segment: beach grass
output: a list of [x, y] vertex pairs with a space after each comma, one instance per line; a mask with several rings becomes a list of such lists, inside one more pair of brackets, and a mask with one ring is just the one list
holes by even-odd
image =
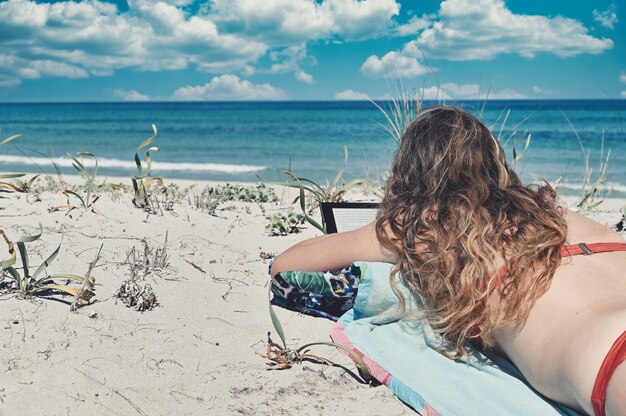
[[[313, 226], [324, 233], [326, 233], [325, 227], [311, 217], [310, 210], [317, 207], [322, 203], [329, 202], [343, 202], [345, 195], [349, 192], [363, 188], [374, 183], [373, 179], [365, 178], [358, 178], [347, 181], [343, 178], [348, 162], [348, 147], [344, 144], [344, 163], [332, 180], [327, 180], [325, 184], [321, 184], [313, 180], [296, 175], [293, 171], [285, 170], [281, 171], [288, 176], [289, 181], [277, 184], [299, 189], [299, 195], [294, 199], [293, 203], [299, 202], [305, 220]], [[306, 197], [307, 192], [309, 196], [308, 204]]]
[[591, 150], [586, 148], [578, 131], [569, 118], [562, 110], [561, 112], [563, 116], [572, 130], [580, 146], [584, 164], [584, 175], [583, 177], [580, 198], [576, 206], [584, 211], [593, 210], [602, 204], [606, 198], [610, 197], [612, 191], [612, 187], [606, 185], [611, 152], [610, 148], [606, 153], [606, 157], [604, 151], [604, 133], [602, 133], [602, 139], [599, 158], [600, 162], [599, 169], [595, 172], [590, 162], [591, 158]]
[[[158, 204], [158, 202], [152, 202], [152, 198], [154, 189], [158, 189], [164, 192], [164, 181], [162, 177], [152, 177], [151, 174], [152, 163], [151, 152], [159, 152], [160, 149], [156, 146], [152, 146], [157, 137], [158, 131], [156, 125], [152, 124], [153, 135], [146, 139], [138, 146], [134, 156], [134, 160], [138, 171], [136, 175], [131, 176], [131, 180], [134, 194], [132, 201], [135, 206], [148, 212], [155, 213], [153, 205]], [[143, 164], [139, 153], [145, 149], [145, 159]]]
[[[25, 186], [31, 185], [35, 178], [31, 181], [27, 182], [24, 184], [18, 179], [26, 175], [23, 173], [5, 173], [0, 175], [0, 190], [16, 192], [20, 192]], [[0, 146], [9, 143], [22, 137], [20, 134], [11, 136], [0, 141]], [[6, 182], [5, 179], [10, 179], [12, 182]]]
[[[82, 187], [79, 192], [71, 189], [64, 189], [63, 194], [67, 196], [67, 203], [66, 207], [69, 211], [77, 207], [71, 203], [70, 196], [75, 197], [80, 203], [80, 207], [86, 210], [93, 208], [95, 203], [99, 197], [94, 195], [94, 193], [98, 187], [96, 182], [98, 171], [98, 160], [96, 154], [89, 152], [79, 152], [75, 155], [68, 153], [67, 156], [71, 159], [73, 167], [77, 170], [84, 182]], [[93, 159], [94, 165], [91, 171], [84, 158]]]
[[[4, 230], [0, 229], [0, 233], [8, 247], [10, 257], [1, 262], [2, 271], [8, 272], [15, 282], [14, 290], [23, 297], [40, 296], [53, 292], [68, 294], [80, 303], [87, 304], [93, 296], [95, 278], [88, 272], [85, 277], [67, 273], [57, 274], [48, 274], [47, 269], [57, 256], [61, 247], [61, 243], [31, 274], [28, 250], [26, 244], [40, 239], [43, 233], [43, 228], [39, 223], [39, 232], [34, 234], [25, 234], [14, 243], [10, 239]], [[22, 268], [16, 267], [17, 255], [15, 245], [17, 245]], [[70, 286], [67, 282], [79, 283], [81, 287]], [[65, 280], [65, 284], [60, 282]]]

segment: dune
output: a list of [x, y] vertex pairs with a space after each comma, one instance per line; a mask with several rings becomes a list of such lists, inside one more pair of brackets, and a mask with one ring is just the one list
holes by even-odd
[[[320, 232], [305, 224], [300, 233], [270, 237], [265, 230], [268, 215], [289, 210], [294, 190], [275, 187], [278, 202], [227, 201], [214, 206], [194, 200], [206, 186], [219, 186], [215, 182], [177, 181], [178, 195], [172, 190], [151, 213], [133, 206], [131, 193], [120, 189], [101, 192], [93, 208], [66, 208], [67, 198], [52, 186], [29, 194], [6, 193], [0, 201], [0, 226], [13, 241], [43, 226], [42, 238], [28, 244], [32, 267], [37, 265], [61, 243], [58, 258], [47, 267], [48, 273], [71, 273], [84, 276], [101, 246], [101, 254], [91, 273], [95, 279], [95, 294], [90, 303], [70, 311], [71, 297], [56, 295], [23, 298], [5, 289], [0, 299], [2, 341], [0, 395], [0, 415], [62, 415], [66, 414], [129, 415], [231, 415], [311, 415], [362, 414], [410, 415], [415, 413], [384, 388], [362, 385], [344, 369], [305, 362], [287, 370], [270, 370], [258, 352], [265, 352], [268, 330], [274, 332], [268, 313], [267, 254], [278, 253], [301, 240]], [[332, 322], [278, 309], [289, 345], [295, 346], [310, 342], [328, 340]], [[159, 305], [141, 312], [125, 305], [115, 294], [134, 272], [140, 287], [150, 284]], [[626, 200], [610, 199], [588, 215], [608, 226], [617, 223]], [[353, 371], [354, 365], [334, 348], [320, 348], [313, 351]], [[106, 183], [129, 183], [129, 179], [109, 178]], [[572, 206], [576, 200], [566, 197], [564, 204]], [[70, 183], [80, 183], [79, 177], [69, 177]], [[1, 259], [9, 256], [3, 245]]]

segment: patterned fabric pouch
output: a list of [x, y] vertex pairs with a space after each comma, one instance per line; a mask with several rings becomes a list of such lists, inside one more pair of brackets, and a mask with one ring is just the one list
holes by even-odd
[[360, 279], [365, 265], [357, 266], [353, 264], [336, 274], [329, 272], [292, 271], [277, 273], [272, 279], [271, 288], [273, 295], [272, 304], [288, 309], [337, 321], [342, 314], [353, 307]]

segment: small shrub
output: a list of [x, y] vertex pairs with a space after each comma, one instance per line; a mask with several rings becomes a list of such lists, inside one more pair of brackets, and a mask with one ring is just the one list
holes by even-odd
[[217, 197], [214, 195], [204, 192], [193, 195], [193, 202], [190, 198], [190, 204], [200, 211], [205, 212], [212, 216], [216, 216], [216, 211], [219, 205], [222, 201], [219, 196]]
[[[100, 198], [93, 195], [97, 188], [96, 182], [98, 167], [98, 161], [96, 155], [90, 152], [78, 152], [76, 156], [68, 153], [68, 157], [72, 160], [73, 167], [77, 170], [84, 181], [82, 189], [78, 191], [69, 189], [65, 189], [63, 192], [67, 197], [67, 208], [71, 210], [77, 207], [70, 203], [70, 195], [76, 198], [80, 201], [80, 206], [84, 209], [93, 209], [95, 202]], [[94, 159], [94, 166], [92, 171], [90, 172], [85, 161], [85, 157]]]
[[[0, 182], [0, 190], [2, 190], [10, 192], [27, 193], [33, 190], [33, 185], [36, 180], [41, 176], [39, 174], [34, 176], [29, 180], [23, 180], [15, 177], [9, 182]], [[23, 176], [25, 174], [18, 174], [18, 175]]]
[[142, 241], [143, 247], [142, 251], [133, 246], [127, 253], [125, 263], [129, 266], [130, 270], [131, 280], [136, 280], [139, 276], [143, 279], [151, 273], [165, 270], [168, 266], [170, 257], [167, 250], [168, 236], [168, 232], [166, 232], [165, 238], [162, 247], [150, 247], [149, 243], [144, 239]]
[[[281, 183], [283, 185], [299, 189], [302, 188], [310, 194], [313, 200], [313, 204], [316, 206], [323, 202], [342, 202], [346, 193], [351, 190], [373, 182], [371, 179], [363, 178], [359, 178], [346, 182], [343, 177], [348, 161], [348, 151], [347, 146], [344, 146], [344, 165], [340, 168], [335, 177], [332, 181], [328, 181], [323, 186], [312, 180], [297, 176], [293, 172], [286, 170], [282, 172], [289, 176], [289, 179], [295, 181], [295, 183], [291, 182]], [[295, 202], [300, 198], [299, 196], [293, 201]]]
[[163, 271], [169, 266], [169, 256], [167, 252], [168, 233], [166, 232], [165, 238], [162, 247], [152, 248], [146, 240], [142, 240], [143, 246], [143, 250], [138, 250], [134, 247], [128, 250], [125, 263], [129, 266], [130, 278], [124, 281], [115, 293], [115, 297], [120, 300], [128, 307], [138, 311], [143, 311], [150, 310], [159, 305], [157, 297], [150, 284], [146, 283], [142, 285], [140, 282], [144, 280], [150, 274], [156, 271]]
[[223, 202], [234, 201], [264, 203], [269, 202], [273, 203], [278, 202], [279, 198], [275, 193], [273, 188], [269, 188], [263, 183], [259, 183], [254, 186], [244, 186], [227, 184], [214, 187], [207, 187], [203, 192]]
[[115, 293], [115, 297], [119, 299], [128, 307], [140, 312], [150, 310], [159, 305], [156, 295], [149, 284], [145, 283], [143, 287], [135, 280], [129, 279], [124, 281], [120, 287]]
[[347, 182], [343, 180], [343, 176], [348, 160], [348, 148], [344, 145], [344, 165], [337, 173], [335, 177], [331, 182], [327, 181], [325, 185], [321, 185], [313, 180], [297, 176], [292, 171], [282, 170], [287, 176], [296, 183], [290, 182], [280, 183], [282, 185], [300, 189], [299, 195], [293, 202], [300, 201], [300, 205], [304, 219], [312, 225], [324, 233], [326, 233], [326, 229], [311, 217], [306, 207], [305, 192], [306, 190], [313, 200], [308, 204], [313, 208], [318, 206], [323, 202], [342, 202], [346, 193], [351, 190], [363, 187], [364, 185], [373, 183], [372, 179], [362, 178], [358, 178]]
[[[74, 296], [73, 306], [77, 303], [88, 304], [93, 294], [95, 280], [88, 271], [87, 278], [71, 274], [59, 274], [47, 275], [46, 270], [56, 257], [60, 249], [61, 244], [55, 249], [35, 271], [31, 274], [28, 251], [26, 249], [26, 243], [38, 240], [43, 233], [41, 224], [39, 224], [39, 233], [32, 235], [23, 235], [16, 243], [22, 264], [21, 273], [14, 266], [17, 259], [17, 254], [13, 243], [8, 237], [4, 231], [0, 229], [0, 233], [8, 246], [10, 257], [2, 261], [2, 270], [7, 272], [14, 280], [14, 290], [24, 296], [39, 296], [49, 293], [59, 292]], [[80, 283], [82, 287], [69, 286], [70, 282]]]
[[[23, 173], [9, 173], [5, 174], [0, 174], [0, 180], [5, 179], [10, 179], [11, 182], [0, 181], [0, 190], [9, 191], [9, 192], [14, 191], [20, 192], [16, 187], [16, 180], [26, 175]], [[0, 141], [0, 146], [4, 144], [8, 143], [21, 137], [21, 135], [15, 135]]]
[[304, 224], [306, 219], [303, 214], [291, 212], [287, 215], [280, 213], [266, 217], [269, 222], [265, 228], [266, 231], [269, 236], [282, 236], [300, 232]]
[[[141, 143], [138, 147], [134, 156], [134, 160], [138, 170], [138, 174], [131, 177], [134, 194], [132, 202], [137, 207], [154, 213], [155, 211], [153, 207], [154, 203], [151, 198], [154, 188], [159, 187], [162, 191], [164, 188], [163, 177], [151, 177], [151, 152], [158, 152], [159, 148], [155, 146], [151, 146], [155, 140], [158, 132], [155, 124], [152, 123], [153, 135]], [[145, 157], [145, 168], [143, 165], [139, 153], [146, 148]]]

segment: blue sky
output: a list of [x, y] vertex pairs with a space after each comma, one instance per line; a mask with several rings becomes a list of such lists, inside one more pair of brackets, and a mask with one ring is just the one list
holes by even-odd
[[489, 89], [491, 98], [626, 98], [626, 36], [624, 6], [609, 0], [447, 0], [443, 1], [355, 0], [194, 0], [56, 1], [0, 0], [0, 101], [128, 101], [157, 100], [360, 99], [366, 96], [376, 99], [392, 96], [400, 83], [428, 98], [460, 99], [483, 99]]

